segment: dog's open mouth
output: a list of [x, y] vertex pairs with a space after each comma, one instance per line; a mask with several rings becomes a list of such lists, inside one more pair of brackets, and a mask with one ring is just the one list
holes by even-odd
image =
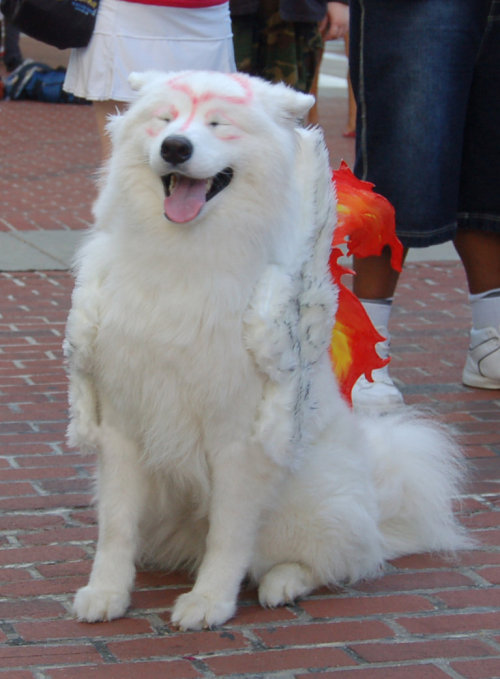
[[229, 185], [233, 177], [233, 169], [228, 167], [209, 179], [196, 179], [177, 173], [170, 173], [162, 177], [165, 194], [164, 208], [165, 216], [170, 220], [177, 223], [186, 223], [197, 217], [204, 205], [208, 201]]

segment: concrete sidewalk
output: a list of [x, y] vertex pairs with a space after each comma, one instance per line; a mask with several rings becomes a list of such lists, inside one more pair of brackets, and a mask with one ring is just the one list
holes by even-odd
[[[463, 270], [450, 250], [428, 251], [425, 261], [408, 262], [398, 287], [391, 326], [393, 360], [390, 369], [408, 404], [420, 406], [450, 427], [462, 445], [472, 474], [457, 509], [479, 546], [449, 559], [427, 553], [393, 560], [379, 579], [329, 590], [325, 588], [294, 604], [275, 610], [260, 609], [254, 589], [242, 591], [237, 616], [222, 628], [198, 633], [180, 633], [169, 624], [170, 609], [175, 598], [191, 586], [187, 573], [139, 572], [129, 614], [119, 621], [92, 625], [75, 622], [71, 612], [72, 593], [88, 579], [98, 531], [91, 503], [95, 459], [68, 448], [64, 440], [67, 423], [67, 384], [61, 349], [73, 282], [68, 267], [75, 245], [90, 222], [100, 148], [90, 107], [0, 101], [0, 196], [0, 578], [0, 679], [313, 679], [500, 679], [500, 392], [464, 388], [459, 381], [467, 346], [470, 314]], [[346, 63], [338, 56], [326, 62], [319, 109], [334, 167], [344, 158], [352, 165], [353, 141], [340, 136], [346, 115], [346, 100], [341, 81]], [[57, 65], [65, 55], [25, 41], [25, 55]]]
[[[0, 271], [51, 270], [65, 270], [71, 267], [75, 252], [82, 238], [82, 234], [78, 231], [14, 231], [0, 234]], [[451, 244], [448, 243], [428, 248], [410, 250], [406, 262], [429, 261], [457, 261], [457, 255]], [[344, 260], [344, 264], [349, 265], [348, 260]]]

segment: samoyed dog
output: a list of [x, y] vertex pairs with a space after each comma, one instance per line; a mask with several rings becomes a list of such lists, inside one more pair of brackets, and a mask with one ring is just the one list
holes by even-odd
[[65, 343], [70, 383], [70, 444], [98, 453], [97, 495], [99, 538], [89, 583], [77, 592], [73, 608], [79, 620], [96, 621], [122, 617], [129, 605], [137, 563], [169, 569], [189, 568], [196, 574], [194, 587], [175, 602], [171, 622], [184, 630], [221, 625], [235, 614], [239, 587], [246, 576], [256, 583], [262, 606], [279, 606], [311, 592], [314, 588], [378, 575], [386, 559], [423, 550], [456, 550], [467, 541], [451, 510], [462, 476], [460, 454], [439, 427], [406, 414], [368, 419], [353, 414], [340, 395], [328, 352], [338, 298], [327, 267], [335, 220], [335, 199], [324, 141], [319, 129], [303, 129], [299, 123], [313, 103], [313, 97], [239, 74], [154, 72], [130, 75], [139, 96], [126, 112], [109, 121], [113, 150], [95, 207], [95, 223], [77, 257], [77, 276]]

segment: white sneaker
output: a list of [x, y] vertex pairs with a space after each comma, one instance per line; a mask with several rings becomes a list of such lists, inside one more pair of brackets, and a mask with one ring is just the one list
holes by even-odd
[[[368, 381], [363, 375], [357, 380], [352, 389], [351, 396], [353, 407], [355, 411], [373, 414], [382, 414], [402, 408], [405, 404], [401, 393], [394, 383], [389, 374], [388, 365], [372, 371], [373, 382]], [[377, 351], [382, 358], [388, 357], [389, 353], [389, 340], [377, 344]]]
[[471, 328], [469, 349], [462, 377], [462, 381], [464, 385], [472, 387], [488, 389], [500, 389], [500, 336], [499, 331], [491, 327], [487, 327], [478, 330]]

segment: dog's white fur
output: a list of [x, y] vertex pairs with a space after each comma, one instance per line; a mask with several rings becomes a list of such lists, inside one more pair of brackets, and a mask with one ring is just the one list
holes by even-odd
[[[94, 621], [122, 616], [128, 607], [137, 562], [173, 569], [188, 566], [197, 572], [193, 590], [177, 599], [171, 620], [184, 630], [222, 624], [235, 613], [240, 582], [247, 574], [257, 582], [262, 605], [275, 607], [310, 592], [314, 587], [377, 575], [385, 560], [407, 552], [457, 549], [466, 540], [451, 511], [461, 474], [459, 452], [438, 427], [405, 414], [373, 420], [356, 417], [340, 397], [327, 353], [337, 298], [326, 267], [336, 213], [326, 150], [320, 130], [302, 130], [296, 122], [312, 105], [312, 97], [244, 76], [198, 73], [174, 74], [151, 73], [131, 76], [140, 96], [127, 112], [111, 121], [113, 152], [95, 209], [96, 223], [78, 257], [78, 273], [65, 344], [69, 364], [71, 421], [68, 435], [72, 445], [98, 450], [98, 544], [89, 584], [78, 591], [73, 608], [81, 620]], [[172, 223], [163, 214], [164, 193], [160, 177], [173, 169], [161, 156], [162, 141], [171, 135], [187, 137], [193, 145], [193, 155], [176, 169], [195, 178], [211, 177], [228, 166], [235, 172], [231, 183], [203, 207], [199, 215], [186, 224]]]

